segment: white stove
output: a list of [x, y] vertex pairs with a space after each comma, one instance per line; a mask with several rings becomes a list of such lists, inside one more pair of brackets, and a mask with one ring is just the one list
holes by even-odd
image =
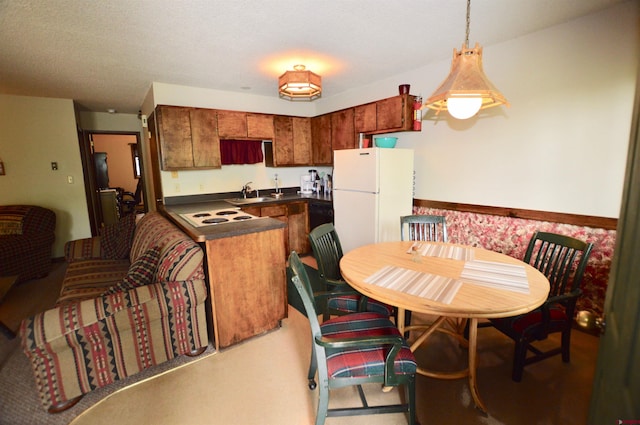
[[252, 220], [262, 218], [247, 213], [237, 208], [230, 207], [230, 208], [202, 211], [191, 213], [179, 214], [196, 227], [225, 224], [228, 223], [236, 223], [242, 221]]

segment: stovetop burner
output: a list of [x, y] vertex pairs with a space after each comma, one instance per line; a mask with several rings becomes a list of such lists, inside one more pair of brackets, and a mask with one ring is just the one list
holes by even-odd
[[254, 216], [243, 211], [238, 208], [229, 208], [214, 210], [201, 211], [193, 213], [189, 213], [181, 214], [181, 216], [194, 226], [198, 227], [214, 225], [218, 225], [226, 223], [232, 223], [235, 221], [241, 221], [257, 219], [262, 217]]
[[201, 223], [206, 224], [216, 224], [228, 222], [229, 220], [225, 218], [219, 217], [216, 217], [212, 218], [208, 218], [201, 221]]

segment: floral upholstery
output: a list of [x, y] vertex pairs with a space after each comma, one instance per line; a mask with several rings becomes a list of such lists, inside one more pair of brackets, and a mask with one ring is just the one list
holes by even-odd
[[29, 205], [11, 205], [7, 206], [0, 206], [0, 276], [18, 276], [18, 282], [46, 276], [52, 268], [52, 249], [55, 238], [56, 215], [53, 211], [42, 207]]
[[583, 295], [578, 299], [576, 311], [585, 310], [591, 310], [599, 316], [603, 314], [605, 296], [613, 254], [615, 247], [616, 231], [565, 224], [484, 214], [464, 212], [432, 208], [416, 207], [414, 213], [419, 214], [446, 215], [449, 242], [481, 247], [490, 250], [503, 253], [519, 259], [523, 258], [530, 238], [536, 230], [567, 235], [594, 244], [584, 275], [582, 286]]
[[[99, 237], [68, 243], [64, 250], [69, 262], [58, 301], [55, 307], [23, 321], [20, 330], [22, 348], [31, 363], [42, 404], [47, 408], [58, 406], [81, 395], [183, 354], [193, 352], [208, 345], [208, 338], [205, 303], [207, 296], [203, 265], [204, 254], [201, 247], [157, 212], [149, 212], [136, 225], [129, 259], [86, 258], [92, 254], [101, 253]], [[124, 278], [141, 282], [141, 277], [151, 281], [145, 285], [125, 288], [122, 284]]]

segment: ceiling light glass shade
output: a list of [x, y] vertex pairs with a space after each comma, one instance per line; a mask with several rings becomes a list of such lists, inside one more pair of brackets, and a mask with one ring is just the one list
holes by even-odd
[[287, 71], [279, 77], [279, 93], [280, 97], [288, 100], [295, 101], [299, 100], [306, 101], [311, 101], [321, 97], [321, 77], [313, 72], [306, 70], [304, 65], [295, 65], [293, 71]]
[[484, 73], [482, 63], [482, 48], [477, 42], [473, 49], [467, 49], [464, 44], [459, 52], [454, 47], [451, 69], [449, 75], [426, 101], [424, 106], [436, 111], [436, 115], [447, 109], [454, 118], [465, 119], [474, 116], [479, 110], [501, 105], [509, 106], [508, 102], [489, 80]]

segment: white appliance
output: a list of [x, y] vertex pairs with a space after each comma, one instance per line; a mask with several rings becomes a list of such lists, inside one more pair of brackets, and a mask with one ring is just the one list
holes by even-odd
[[407, 149], [370, 148], [362, 149], [334, 150], [333, 188], [334, 224], [345, 253], [360, 246], [377, 242], [400, 240], [400, 216], [412, 214], [413, 198], [413, 173], [414, 155], [413, 150]]

